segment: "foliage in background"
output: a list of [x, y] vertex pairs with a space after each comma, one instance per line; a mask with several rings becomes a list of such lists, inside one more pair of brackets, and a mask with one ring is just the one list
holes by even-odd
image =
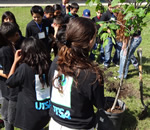
[[[118, 21], [106, 21], [96, 23], [98, 24], [103, 24], [103, 25], [98, 31], [98, 35], [100, 35], [104, 43], [103, 42], [103, 47], [105, 47], [108, 43], [108, 39], [106, 38], [111, 37], [112, 39], [112, 41], [115, 45], [115, 36], [116, 38], [114, 31], [115, 30], [119, 29], [119, 26], [123, 26], [126, 28], [124, 34], [128, 37], [133, 36], [133, 34], [138, 33], [138, 32], [143, 30], [143, 26], [144, 28], [147, 24], [147, 21], [143, 21], [143, 20], [146, 16], [149, 11], [150, 13], [150, 1], [148, 0], [146, 0], [146, 2], [145, 4], [145, 0], [135, 0], [131, 2], [133, 3], [125, 3], [124, 4], [125, 0], [113, 0], [111, 4], [113, 8], [114, 7], [117, 6], [117, 8], [112, 11], [115, 13], [116, 13], [120, 11], [125, 15], [124, 21], [125, 19], [126, 21], [124, 26], [122, 23], [118, 23]], [[93, 6], [93, 4], [97, 4], [96, 8], [100, 7], [98, 8], [101, 10], [103, 10], [103, 7], [100, 1], [96, 0], [87, 0], [86, 4], [90, 5], [88, 6]], [[99, 56], [99, 46], [95, 52], [95, 49], [93, 53], [97, 55], [98, 54]], [[109, 29], [111, 33], [109, 33], [108, 34], [107, 29]], [[144, 2], [144, 5], [143, 4]], [[105, 33], [102, 33], [103, 32]]]
[[[129, 78], [125, 81], [125, 84], [129, 85], [129, 89], [133, 91], [133, 94], [127, 97], [121, 98], [125, 103], [127, 108], [125, 114], [121, 128], [121, 130], [149, 130], [150, 128], [150, 108], [148, 109], [148, 113], [147, 118], [143, 119], [145, 120], [140, 120], [138, 119], [138, 115], [143, 109], [143, 107], [140, 101], [139, 92], [139, 82], [138, 71], [134, 69], [135, 68], [131, 65], [129, 68], [129, 72], [128, 74]], [[147, 27], [143, 27], [142, 36], [142, 42], [139, 47], [142, 47], [143, 53], [143, 74], [144, 92], [144, 96], [147, 97], [143, 100], [146, 102], [150, 102], [150, 57], [149, 53], [150, 43], [149, 44], [150, 38], [150, 30], [149, 25], [150, 27], [150, 22], [148, 22], [147, 25]], [[31, 7], [15, 7], [11, 8], [0, 8], [0, 17], [5, 11], [9, 10], [12, 11], [15, 15], [18, 23], [22, 32], [23, 32], [23, 35], [25, 35], [25, 30], [27, 23], [31, 21], [32, 18], [30, 12]], [[118, 68], [114, 66], [111, 64], [109, 69], [106, 71], [104, 71], [106, 77], [108, 75], [109, 80], [113, 83], [118, 81], [114, 81], [113, 77], [117, 75]], [[90, 7], [88, 6], [80, 6], [78, 14], [80, 16], [82, 16], [82, 13], [84, 9], [89, 9], [91, 12], [91, 18], [96, 17], [95, 6]], [[105, 79], [105, 96], [109, 96], [114, 97], [116, 93], [107, 91], [106, 88], [109, 87]], [[143, 20], [144, 22], [149, 21], [150, 17], [150, 12]], [[100, 64], [100, 66], [103, 70], [103, 65]], [[17, 128], [15, 128], [15, 130], [20, 130]], [[114, 50], [113, 49], [112, 56], [114, 52]], [[45, 129], [43, 130], [49, 130], [47, 129], [49, 128]], [[4, 128], [0, 129], [3, 130], [4, 130]], [[136, 54], [135, 52], [135, 56], [137, 56]], [[112, 85], [113, 86], [115, 84], [112, 84]]]

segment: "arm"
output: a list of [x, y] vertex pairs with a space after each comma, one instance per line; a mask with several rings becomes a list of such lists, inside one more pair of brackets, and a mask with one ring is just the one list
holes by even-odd
[[7, 78], [8, 76], [8, 75], [3, 73], [3, 70], [0, 70], [0, 76], [4, 78]]
[[15, 72], [16, 68], [17, 65], [21, 58], [21, 50], [17, 50], [15, 54], [15, 58], [12, 66], [8, 76], [7, 78], [8, 78]]
[[69, 4], [66, 4], [66, 14], [70, 13], [69, 12]]

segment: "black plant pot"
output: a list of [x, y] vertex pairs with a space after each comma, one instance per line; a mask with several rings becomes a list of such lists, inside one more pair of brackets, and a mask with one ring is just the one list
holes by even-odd
[[[122, 112], [118, 113], [113, 113], [102, 110], [103, 109], [98, 110], [97, 114], [98, 122], [98, 126], [97, 130], [120, 130], [122, 122], [123, 117], [125, 110], [125, 103], [118, 99], [117, 102], [116, 106], [119, 106], [122, 110]], [[115, 99], [114, 97], [107, 97], [105, 98], [106, 100], [106, 104], [105, 102], [106, 106], [108, 102], [110, 104], [112, 105]]]

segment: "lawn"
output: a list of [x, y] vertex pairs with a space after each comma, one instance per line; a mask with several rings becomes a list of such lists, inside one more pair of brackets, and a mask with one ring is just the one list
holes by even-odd
[[[150, 108], [148, 109], [148, 113], [146, 118], [142, 120], [137, 119], [139, 114], [140, 114], [143, 109], [143, 107], [140, 100], [139, 81], [138, 71], [134, 69], [133, 65], [130, 65], [129, 69], [129, 73], [128, 79], [124, 80], [123, 85], [123, 90], [122, 90], [120, 95], [120, 99], [125, 102], [126, 106], [126, 109], [121, 128], [121, 130], [150, 130]], [[150, 47], [150, 43], [149, 45], [150, 39], [150, 22], [146, 25], [148, 26], [143, 29], [142, 34], [142, 42], [139, 48], [142, 48], [143, 62], [143, 77], [144, 97], [144, 101], [145, 103], [150, 102], [150, 53], [149, 55]], [[8, 10], [14, 13], [16, 17], [18, 23], [23, 34], [24, 36], [25, 34], [25, 30], [27, 23], [31, 21], [32, 18], [30, 14], [30, 8], [32, 7], [17, 7], [13, 8], [0, 8], [0, 16], [6, 11]], [[113, 77], [118, 75], [117, 74], [118, 68], [112, 65], [106, 70], [104, 70], [105, 76], [105, 96], [115, 96], [115, 91], [118, 86], [119, 81], [113, 79]], [[85, 8], [89, 8], [91, 11], [91, 17], [94, 17], [96, 14], [94, 8], [90, 7], [80, 7], [79, 12], [78, 11], [79, 16], [82, 16], [82, 12]], [[149, 13], [145, 19], [147, 22], [150, 18], [150, 15]], [[99, 66], [103, 69], [103, 64]], [[137, 54], [135, 51], [135, 55], [137, 58]], [[112, 55], [113, 57], [113, 52]]]

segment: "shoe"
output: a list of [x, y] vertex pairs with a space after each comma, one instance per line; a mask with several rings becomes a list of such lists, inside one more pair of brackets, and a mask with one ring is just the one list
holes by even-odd
[[119, 67], [119, 65], [117, 64], [114, 65], [117, 67]]
[[117, 80], [119, 79], [118, 76], [115, 76], [114, 79]]
[[116, 80], [120, 80], [120, 77], [119, 76], [115, 76], [114, 79]]
[[119, 67], [119, 64], [115, 63], [114, 64], [113, 62], [114, 66]]
[[134, 67], [137, 71], [139, 68], [138, 66], [134, 66]]
[[108, 69], [109, 67], [109, 65], [104, 65], [104, 69]]

